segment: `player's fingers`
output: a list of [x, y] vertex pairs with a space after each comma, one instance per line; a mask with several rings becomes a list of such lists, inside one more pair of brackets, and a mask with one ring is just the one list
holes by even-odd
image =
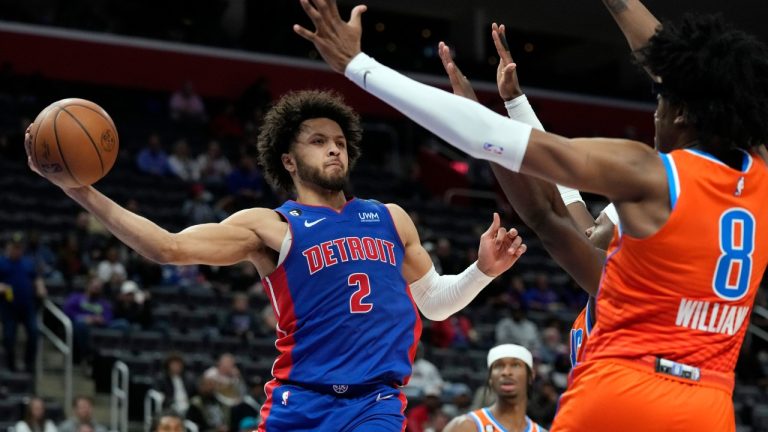
[[338, 8], [335, 0], [312, 0], [316, 7], [316, 8], [324, 18], [332, 18], [336, 20], [342, 20], [338, 12]]
[[507, 238], [510, 240], [514, 240], [519, 234], [517, 229], [515, 228], [510, 228], [507, 233]]
[[500, 249], [504, 247], [506, 236], [506, 230], [504, 227], [500, 227], [496, 232], [494, 241], [497, 248], [498, 249]]
[[493, 219], [491, 224], [487, 231], [483, 234], [488, 235], [495, 235], [500, 226], [500, 218], [498, 214], [499, 213], [494, 212], [493, 215]]
[[527, 246], [526, 244], [522, 244], [511, 252], [518, 257], [522, 256], [527, 250]]
[[361, 20], [362, 14], [367, 11], [367, 6], [363, 5], [359, 5], [354, 7], [351, 13], [349, 24], [356, 27], [361, 27]]
[[293, 27], [294, 32], [298, 34], [300, 36], [308, 40], [309, 41], [314, 43], [316, 36], [316, 34], [297, 24], [296, 23]]
[[300, 4], [306, 13], [313, 23], [316, 29], [320, 29], [319, 28], [323, 21], [323, 18], [320, 12], [311, 4], [309, 0], [300, 0]]
[[512, 80], [516, 71], [516, 63], [510, 63], [503, 67], [502, 73], [503, 73], [506, 80]]
[[449, 47], [441, 40], [438, 45], [438, 53], [442, 63], [447, 70], [447, 65], [452, 62], [452, 60]]

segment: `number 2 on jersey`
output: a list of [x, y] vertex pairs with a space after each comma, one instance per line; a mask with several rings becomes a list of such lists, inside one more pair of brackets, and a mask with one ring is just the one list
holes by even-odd
[[350, 313], [369, 313], [373, 308], [373, 303], [363, 303], [363, 301], [371, 292], [371, 287], [368, 275], [364, 273], [354, 273], [348, 276], [348, 282], [349, 286], [356, 286], [359, 288], [350, 296]]
[[721, 298], [731, 301], [739, 300], [747, 293], [750, 285], [752, 264], [752, 255], [754, 250], [755, 228], [755, 219], [747, 210], [739, 208], [732, 208], [722, 214], [719, 224], [719, 238], [721, 254], [718, 260], [712, 282], [715, 293]]

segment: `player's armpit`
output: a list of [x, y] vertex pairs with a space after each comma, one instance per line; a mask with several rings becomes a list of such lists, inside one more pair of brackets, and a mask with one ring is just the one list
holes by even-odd
[[386, 205], [389, 210], [398, 234], [405, 249], [402, 270], [403, 278], [410, 284], [427, 274], [433, 264], [428, 252], [422, 246], [416, 226], [410, 216], [397, 204], [390, 203]]

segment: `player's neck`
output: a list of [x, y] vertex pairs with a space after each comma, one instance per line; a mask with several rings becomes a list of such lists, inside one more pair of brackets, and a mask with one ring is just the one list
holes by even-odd
[[490, 408], [492, 415], [510, 431], [523, 431], [526, 427], [526, 421], [527, 401], [523, 397], [519, 397], [512, 399], [498, 399]]
[[296, 202], [306, 205], [328, 207], [336, 210], [340, 210], [343, 208], [347, 201], [343, 191], [333, 191], [325, 189], [306, 187], [302, 187], [297, 189], [297, 195]]

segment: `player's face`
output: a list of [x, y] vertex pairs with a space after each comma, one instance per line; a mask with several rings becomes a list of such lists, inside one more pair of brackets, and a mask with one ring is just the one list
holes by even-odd
[[346, 139], [340, 126], [335, 122], [326, 118], [319, 118], [304, 121], [291, 153], [294, 155], [296, 174], [302, 182], [314, 184], [324, 189], [335, 191], [341, 191], [348, 181], [348, 156]]
[[513, 358], [503, 358], [496, 361], [491, 365], [490, 382], [490, 386], [493, 391], [500, 398], [515, 398], [522, 395], [527, 395], [527, 387], [528, 379], [527, 366], [523, 361]]
[[161, 418], [158, 425], [157, 432], [183, 432], [184, 428], [182, 423], [180, 419], [176, 417], [166, 416]]

